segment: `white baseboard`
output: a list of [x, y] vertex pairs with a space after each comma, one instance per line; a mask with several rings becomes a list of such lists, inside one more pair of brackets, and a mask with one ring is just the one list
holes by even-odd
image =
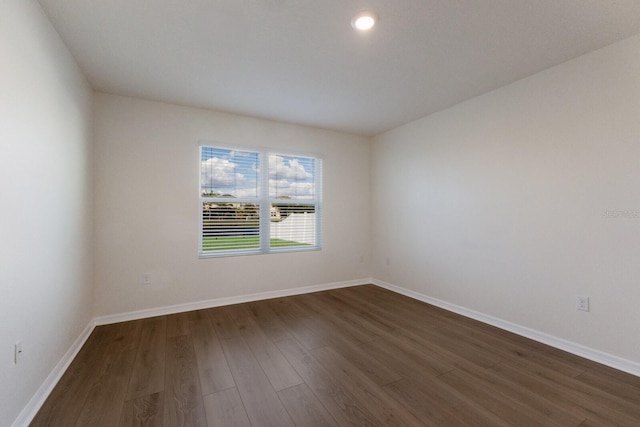
[[42, 384], [28, 403], [23, 409], [13, 423], [11, 427], [27, 427], [32, 421], [48, 397], [51, 392], [85, 343], [88, 338], [91, 334], [95, 326], [93, 319], [85, 328], [67, 351]]
[[95, 325], [102, 325], [178, 313], [235, 304], [296, 295], [341, 288], [373, 283], [371, 278], [308, 286], [304, 287], [287, 289], [275, 291], [268, 291], [259, 293], [237, 296], [220, 298], [194, 302], [154, 308], [97, 317], [94, 319]]
[[631, 374], [640, 377], [640, 363], [635, 362], [557, 337], [469, 309], [404, 288], [372, 278], [372, 284], [409, 297], [479, 321], [562, 350], [593, 361]]

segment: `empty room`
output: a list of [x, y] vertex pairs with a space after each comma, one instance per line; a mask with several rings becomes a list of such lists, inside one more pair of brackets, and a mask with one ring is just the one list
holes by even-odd
[[640, 420], [640, 3], [636, 0], [406, 0], [298, 0], [2, 0], [0, 14], [0, 426], [639, 426]]

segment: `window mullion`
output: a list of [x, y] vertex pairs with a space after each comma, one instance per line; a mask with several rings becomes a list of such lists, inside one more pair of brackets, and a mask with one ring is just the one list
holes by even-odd
[[263, 253], [269, 251], [270, 247], [270, 213], [269, 190], [269, 185], [268, 154], [264, 152], [261, 152], [259, 157], [260, 161], [260, 175], [259, 192], [260, 214], [260, 249]]

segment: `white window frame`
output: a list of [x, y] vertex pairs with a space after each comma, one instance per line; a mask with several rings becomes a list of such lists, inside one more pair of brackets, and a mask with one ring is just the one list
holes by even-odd
[[[200, 141], [198, 152], [198, 177], [199, 211], [198, 250], [199, 258], [212, 258], [236, 256], [281, 253], [318, 251], [322, 249], [322, 198], [323, 190], [322, 181], [323, 157], [317, 154], [249, 146], [223, 144], [211, 141]], [[217, 198], [206, 197], [202, 195], [202, 148], [214, 148], [258, 153], [260, 173], [258, 177], [259, 198], [234, 198], [233, 203], [250, 203], [258, 205], [260, 214], [259, 225], [260, 244], [258, 248], [206, 251], [203, 250], [203, 203], [210, 201], [217, 201]], [[303, 157], [313, 159], [315, 172], [314, 178], [315, 196], [312, 200], [302, 199], [298, 201], [294, 200], [290, 203], [311, 204], [315, 205], [315, 245], [298, 246], [270, 247], [271, 223], [271, 217], [270, 208], [272, 204], [284, 203], [280, 200], [271, 198], [269, 192], [269, 174], [268, 163], [269, 155], [277, 155], [291, 157]]]

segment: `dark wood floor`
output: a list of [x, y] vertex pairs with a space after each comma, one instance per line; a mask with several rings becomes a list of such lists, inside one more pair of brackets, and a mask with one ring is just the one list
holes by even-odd
[[629, 426], [640, 426], [640, 379], [492, 327], [370, 285], [224, 307], [97, 327], [34, 420], [31, 426], [335, 426]]

